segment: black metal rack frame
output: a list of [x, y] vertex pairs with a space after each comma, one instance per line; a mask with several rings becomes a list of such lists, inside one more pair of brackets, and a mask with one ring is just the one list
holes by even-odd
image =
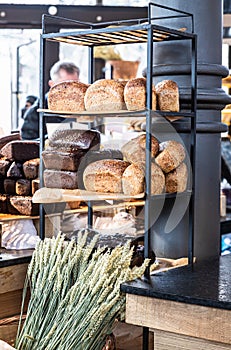
[[[194, 33], [193, 15], [188, 13], [169, 8], [165, 6], [157, 5], [153, 3], [149, 3], [148, 18], [137, 19], [115, 22], [95, 24], [82, 22], [66, 19], [61, 19], [73, 23], [73, 27], [82, 25], [84, 29], [58, 33], [46, 33], [46, 26], [47, 20], [60, 21], [60, 17], [52, 17], [48, 15], [43, 15], [40, 54], [40, 108], [42, 111], [45, 105], [44, 69], [46, 52], [45, 47], [45, 41], [62, 42], [89, 47], [89, 83], [93, 82], [93, 51], [95, 46], [140, 43], [147, 43], [147, 107], [145, 111], [141, 112], [126, 112], [122, 116], [136, 115], [146, 116], [146, 165], [145, 176], [146, 180], [145, 201], [145, 218], [144, 249], [145, 257], [150, 257], [150, 238], [151, 230], [150, 226], [151, 208], [150, 202], [153, 197], [151, 194], [151, 138], [152, 118], [158, 116], [181, 116], [190, 118], [191, 122], [190, 143], [190, 157], [192, 172], [191, 191], [186, 192], [186, 196], [190, 194], [189, 211], [188, 262], [193, 268], [194, 246], [194, 206], [195, 163], [196, 129], [197, 89], [197, 37]], [[154, 43], [164, 41], [171, 41], [174, 40], [191, 40], [191, 112], [179, 113], [151, 111], [152, 101], [152, 86]], [[189, 17], [192, 29], [190, 33], [155, 24], [155, 20], [175, 18], [177, 17]], [[40, 159], [44, 146], [44, 137], [43, 133], [44, 115], [49, 116], [49, 112], [45, 112], [41, 111], [39, 120], [40, 132]], [[155, 6], [160, 7], [168, 11], [172, 11], [173, 15], [162, 17], [151, 17], [151, 11]], [[40, 237], [44, 239], [44, 225], [45, 227], [43, 206], [41, 203], [40, 208]], [[148, 329], [144, 328], [143, 349], [148, 349]], [[88, 202], [89, 210], [88, 224], [91, 225], [92, 208], [90, 202]], [[40, 165], [40, 183], [43, 187], [43, 164]], [[149, 269], [145, 273], [145, 277], [149, 279]], [[82, 114], [75, 113], [76, 116]]]

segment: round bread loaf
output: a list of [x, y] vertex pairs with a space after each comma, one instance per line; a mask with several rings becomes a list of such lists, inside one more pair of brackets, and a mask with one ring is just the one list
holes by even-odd
[[55, 111], [74, 112], [79, 112], [85, 110], [84, 101], [84, 96], [86, 92], [89, 85], [76, 81], [65, 81], [56, 84], [49, 89], [48, 96], [48, 106], [49, 110]]
[[[121, 150], [123, 154], [125, 160], [126, 160], [132, 163], [139, 163], [145, 161], [146, 138], [146, 137], [145, 133], [139, 136], [133, 139], [132, 139], [124, 145], [122, 146]], [[158, 154], [159, 150], [159, 143], [157, 139], [153, 136], [151, 138], [151, 156], [152, 158], [156, 156]]]
[[157, 100], [158, 108], [162, 111], [167, 111], [178, 112], [179, 110], [179, 92], [177, 83], [171, 80], [164, 80], [160, 82], [155, 86], [157, 96]]
[[[124, 97], [127, 109], [130, 110], [142, 110], [146, 108], [146, 95], [147, 97], [146, 88], [146, 78], [134, 78], [130, 80], [129, 80], [125, 86], [124, 91]], [[152, 87], [152, 109], [156, 111], [156, 93], [154, 85]]]
[[159, 148], [160, 146], [160, 152], [156, 158], [155, 160], [156, 162], [165, 173], [168, 173], [178, 167], [182, 162], [185, 158], [186, 154], [184, 146], [181, 143], [174, 140], [170, 140], [165, 142], [160, 143]]
[[154, 195], [162, 194], [165, 188], [165, 176], [163, 172], [159, 166], [153, 162], [152, 161], [151, 168], [151, 194]]
[[126, 168], [122, 176], [122, 184], [123, 192], [124, 194], [133, 196], [140, 193], [144, 192], [144, 171], [142, 167], [141, 167], [137, 164], [133, 163]]
[[84, 98], [85, 105], [85, 109], [92, 112], [97, 111], [114, 111], [126, 109], [124, 98], [124, 85], [118, 81], [110, 79], [101, 79], [96, 81], [88, 88]]
[[166, 192], [169, 193], [181, 192], [185, 191], [187, 186], [188, 174], [187, 167], [185, 163], [181, 163], [176, 169], [166, 175]]
[[107, 160], [100, 160], [92, 163], [88, 165], [84, 171], [83, 175], [83, 179], [84, 185], [86, 190], [90, 191], [108, 193], [106, 192], [113, 193], [122, 193], [122, 175], [125, 170], [131, 163], [121, 160], [105, 159]]

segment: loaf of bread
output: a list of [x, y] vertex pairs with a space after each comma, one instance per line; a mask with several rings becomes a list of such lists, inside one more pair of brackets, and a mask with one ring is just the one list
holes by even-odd
[[188, 175], [187, 167], [185, 163], [181, 163], [176, 169], [166, 174], [166, 192], [169, 193], [181, 192], [185, 191], [187, 187]]
[[62, 130], [58, 129], [53, 133], [49, 139], [49, 146], [53, 149], [66, 152], [76, 152], [80, 150], [86, 151], [92, 148], [98, 150], [100, 146], [100, 133], [95, 130], [89, 130], [65, 129]]
[[[124, 98], [126, 105], [127, 109], [132, 111], [135, 110], [142, 110], [146, 108], [147, 99], [146, 84], [146, 78], [134, 78], [129, 80], [125, 86], [124, 91]], [[156, 111], [156, 94], [155, 87], [153, 84], [152, 89], [152, 109]]]
[[72, 189], [78, 189], [77, 172], [65, 171], [60, 170], [46, 169], [43, 174], [45, 187], [55, 188]]
[[12, 141], [19, 140], [21, 140], [21, 136], [19, 132], [18, 132], [11, 134], [0, 137], [0, 149], [8, 143]]
[[[126, 143], [126, 144], [122, 146], [121, 150], [123, 154], [125, 160], [126, 160], [132, 163], [137, 163], [144, 162], [145, 160], [146, 140], [146, 136], [147, 135], [143, 134], [131, 140]], [[151, 157], [153, 158], [158, 154], [159, 150], [159, 143], [157, 139], [153, 136], [151, 136]]]
[[7, 194], [12, 194], [12, 195], [16, 194], [16, 180], [12, 178], [13, 179], [9, 178], [5, 178], [7, 179], [4, 179], [4, 192]]
[[10, 178], [21, 178], [23, 177], [22, 168], [22, 164], [17, 162], [12, 162], [8, 170], [7, 171], [7, 177]]
[[121, 151], [116, 149], [103, 149], [105, 150], [101, 150], [95, 151], [97, 150], [91, 150], [86, 153], [81, 159], [80, 164], [78, 170], [78, 186], [80, 189], [84, 189], [83, 177], [83, 173], [85, 169], [89, 164], [99, 160], [108, 159], [115, 159], [123, 160], [123, 155]]
[[31, 193], [31, 184], [30, 180], [26, 179], [18, 179], [16, 182], [16, 187], [15, 191], [17, 195], [26, 196], [30, 195]]
[[9, 214], [18, 215], [34, 216], [39, 214], [39, 205], [32, 202], [32, 197], [30, 196], [8, 196], [7, 205]]
[[153, 195], [157, 195], [163, 193], [165, 189], [165, 176], [163, 172], [159, 166], [156, 163], [152, 162], [151, 165], [151, 194]]
[[26, 161], [30, 159], [39, 158], [39, 142], [33, 141], [26, 141], [20, 140], [18, 141], [12, 141], [8, 143], [2, 148], [0, 150], [0, 154], [7, 159], [11, 161], [25, 162]]
[[23, 172], [26, 179], [34, 179], [38, 177], [39, 169], [40, 159], [38, 158], [34, 158], [36, 159], [31, 159], [23, 163]]
[[48, 96], [48, 106], [49, 110], [55, 111], [74, 112], [80, 112], [85, 110], [84, 103], [84, 96], [87, 90], [88, 85], [77, 81], [65, 81], [56, 84], [49, 89]]
[[37, 179], [33, 179], [31, 182], [31, 187], [32, 195], [34, 195], [34, 194], [40, 187], [40, 182], [38, 178]]
[[0, 213], [4, 214], [8, 212], [7, 205], [7, 195], [5, 194], [0, 194]]
[[126, 168], [122, 175], [122, 189], [124, 194], [133, 196], [138, 194], [144, 192], [144, 172], [143, 167], [141, 167], [137, 164], [133, 163]]
[[107, 192], [112, 193], [122, 193], [122, 175], [125, 170], [130, 164], [130, 163], [126, 161], [118, 160], [107, 159], [105, 160], [100, 160], [92, 163], [88, 165], [84, 171], [83, 175], [83, 179], [84, 185], [86, 190], [91, 191], [107, 193]]
[[186, 154], [184, 146], [179, 142], [174, 140], [171, 140], [160, 143], [160, 152], [157, 156], [155, 160], [156, 162], [165, 173], [168, 173], [176, 168], [182, 163], [185, 158]]
[[85, 109], [90, 112], [101, 111], [103, 112], [108, 111], [114, 111], [126, 109], [126, 106], [124, 100], [124, 88], [123, 84], [117, 81], [110, 79], [101, 79], [96, 81], [88, 87], [84, 99], [85, 105]]
[[10, 164], [10, 161], [5, 158], [0, 158], [0, 175], [2, 176], [6, 176], [7, 171], [10, 166], [11, 162]]
[[46, 150], [42, 152], [42, 160], [43, 158], [45, 168], [50, 169], [60, 170], [71, 171], [77, 171], [80, 163], [80, 161], [84, 153], [83, 151], [75, 152], [76, 153], [71, 152], [67, 152], [55, 150], [49, 149], [51, 150]]
[[158, 108], [162, 111], [167, 111], [178, 112], [179, 110], [179, 91], [177, 83], [171, 80], [164, 80], [160, 82], [155, 86], [157, 97], [157, 102]]

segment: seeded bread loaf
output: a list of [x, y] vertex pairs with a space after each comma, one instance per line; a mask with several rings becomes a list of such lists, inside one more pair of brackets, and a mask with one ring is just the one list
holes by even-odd
[[8, 196], [7, 199], [8, 199], [7, 202], [8, 211], [10, 214], [17, 215], [21, 214], [22, 215], [31, 216], [38, 215], [39, 213], [39, 205], [32, 202], [32, 197], [30, 196]]
[[[122, 178], [123, 192], [128, 195], [135, 195], [144, 192], [145, 188], [145, 162], [141, 162], [138, 164], [134, 163], [127, 167], [123, 173]], [[165, 186], [165, 176], [163, 172], [158, 165], [153, 162], [151, 164], [151, 195], [157, 195], [163, 193]]]
[[187, 187], [188, 175], [187, 167], [185, 163], [181, 163], [175, 170], [166, 174], [166, 192], [169, 193], [181, 192], [185, 191]]
[[171, 140], [160, 143], [160, 152], [156, 158], [155, 160], [156, 162], [165, 173], [168, 173], [176, 168], [182, 163], [185, 158], [186, 154], [184, 146], [179, 142], [174, 140]]
[[171, 80], [164, 80], [160, 82], [155, 86], [157, 96], [157, 100], [158, 108], [162, 111], [167, 111], [178, 112], [179, 110], [179, 92], [177, 83]]
[[138, 194], [144, 192], [144, 171], [142, 167], [141, 167], [137, 164], [133, 163], [126, 168], [122, 175], [122, 186], [123, 192], [124, 194], [133, 196]]
[[56, 84], [49, 89], [48, 96], [48, 108], [53, 111], [79, 112], [83, 111], [85, 110], [84, 103], [84, 96], [89, 85], [76, 81], [65, 81]]
[[122, 193], [122, 175], [125, 170], [131, 163], [125, 161], [119, 160], [105, 159], [107, 160], [100, 160], [92, 163], [88, 165], [84, 171], [83, 176], [83, 180], [86, 190], [98, 192]]
[[110, 79], [101, 79], [96, 81], [88, 87], [84, 99], [85, 105], [85, 109], [90, 112], [101, 111], [114, 111], [126, 109], [126, 106], [124, 100], [124, 85], [118, 81]]
[[60, 170], [71, 171], [77, 171], [80, 163], [80, 161], [84, 153], [84, 152], [80, 151], [76, 153], [71, 152], [67, 152], [55, 150], [46, 150], [42, 152], [42, 158], [44, 162], [45, 168], [50, 169]]
[[[146, 95], [147, 97], [146, 88], [146, 79], [144, 78], [134, 78], [129, 80], [125, 86], [124, 91], [124, 97], [127, 109], [132, 111], [133, 110], [142, 110], [146, 108]], [[156, 93], [154, 85], [152, 87], [152, 109], [156, 111]]]
[[15, 190], [17, 195], [26, 196], [30, 195], [31, 193], [31, 184], [30, 180], [26, 179], [18, 179], [16, 182], [16, 190]]
[[[137, 163], [144, 162], [145, 160], [146, 139], [146, 136], [147, 135], [143, 134], [131, 140], [126, 143], [126, 144], [122, 146], [121, 150], [123, 154], [125, 160], [126, 160], [132, 163]], [[153, 136], [151, 138], [151, 157], [153, 158], [158, 154], [159, 150], [159, 143], [157, 139]]]

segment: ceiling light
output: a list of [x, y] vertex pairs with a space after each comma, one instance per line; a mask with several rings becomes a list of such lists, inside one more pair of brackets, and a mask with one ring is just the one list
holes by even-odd
[[50, 6], [48, 9], [48, 13], [51, 15], [56, 15], [58, 11], [57, 7], [55, 6]]

